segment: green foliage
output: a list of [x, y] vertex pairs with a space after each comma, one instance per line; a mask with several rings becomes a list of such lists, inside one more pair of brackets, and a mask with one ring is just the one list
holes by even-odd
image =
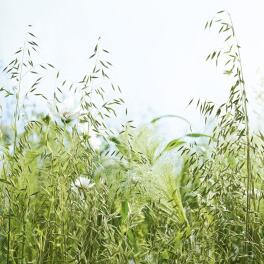
[[[109, 52], [101, 48], [99, 40], [90, 58], [93, 64], [91, 72], [84, 75], [81, 81], [73, 83], [67, 82], [53, 64], [36, 64], [34, 54], [38, 48], [35, 35], [29, 32], [26, 37], [24, 47], [17, 51], [14, 58], [4, 70], [15, 89], [0, 88], [4, 98], [13, 96], [15, 103], [12, 124], [1, 127], [0, 212], [0, 263], [16, 263], [147, 263], [194, 263], [263, 263], [264, 242], [263, 163], [263, 134], [251, 132], [248, 119], [246, 91], [238, 45], [230, 17], [225, 11], [219, 11], [214, 18], [206, 23], [206, 28], [218, 27], [225, 44], [222, 50], [211, 52], [206, 59], [224, 67], [224, 71], [233, 82], [227, 103], [217, 106], [212, 102], [197, 101], [196, 105], [206, 120], [213, 117], [216, 123], [211, 134], [192, 132], [189, 121], [179, 116], [169, 115], [157, 117], [144, 126], [134, 128], [132, 120], [123, 124], [120, 133], [115, 133], [107, 127], [107, 121], [117, 115], [118, 106], [123, 104], [119, 87], [111, 83], [110, 74], [111, 63], [105, 57]], [[27, 110], [24, 103], [28, 98], [37, 96], [45, 101], [49, 99], [39, 89], [40, 82], [49, 68], [55, 74], [56, 86], [51, 102], [53, 114], [30, 114], [28, 119], [22, 114]], [[158, 132], [159, 119], [176, 117], [189, 125], [190, 131], [181, 137], [166, 141]], [[65, 94], [70, 92], [77, 96], [79, 108], [67, 112], [63, 107]], [[94, 135], [104, 141], [99, 149], [92, 145]]]

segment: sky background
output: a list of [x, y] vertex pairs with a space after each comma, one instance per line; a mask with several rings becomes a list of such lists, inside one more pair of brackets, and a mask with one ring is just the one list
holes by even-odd
[[205, 63], [205, 59], [208, 53], [212, 51], [217, 43], [215, 33], [204, 32], [204, 23], [219, 10], [226, 9], [231, 13], [240, 45], [245, 78], [250, 97], [251, 104], [255, 105], [254, 99], [259, 88], [259, 80], [262, 75], [261, 68], [264, 64], [264, 36], [263, 32], [264, 18], [264, 1], [217, 0], [187, 0], [183, 1], [173, 0], [135, 0], [131, 1], [121, 0], [98, 0], [94, 1], [86, 0], [37, 0], [0, 0], [0, 58], [3, 65], [11, 60], [12, 55], [23, 42], [26, 26], [32, 23], [34, 32], [38, 37], [41, 56], [47, 62], [54, 64], [69, 79], [75, 81], [80, 79], [87, 68], [89, 56], [99, 36], [101, 36], [103, 46], [111, 52], [111, 61], [114, 66], [112, 72], [114, 81], [120, 85], [130, 113], [130, 117], [140, 123], [153, 117], [165, 114], [176, 114], [184, 116], [193, 121], [198, 113], [193, 109], [185, 109], [191, 98], [204, 98], [220, 103], [224, 101], [227, 95], [228, 85], [220, 70], [217, 70], [213, 64]]

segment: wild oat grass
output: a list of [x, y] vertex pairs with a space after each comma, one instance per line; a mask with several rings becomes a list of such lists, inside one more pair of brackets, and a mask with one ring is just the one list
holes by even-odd
[[[14, 105], [13, 114], [1, 128], [0, 228], [0, 263], [152, 263], [209, 263], [263, 263], [264, 242], [263, 165], [263, 133], [251, 130], [248, 116], [246, 88], [238, 44], [231, 19], [227, 12], [219, 11], [214, 18], [206, 23], [206, 28], [217, 27], [224, 44], [222, 49], [210, 53], [207, 58], [223, 69], [233, 82], [227, 102], [219, 106], [211, 102], [195, 102], [206, 121], [214, 117], [215, 125], [211, 134], [207, 135], [191, 131], [191, 125], [181, 117], [169, 115], [153, 119], [149, 124], [135, 128], [132, 121], [127, 121], [118, 133], [107, 128], [107, 122], [116, 116], [123, 102], [118, 86], [111, 83], [110, 73], [111, 63], [107, 60], [108, 52], [102, 48], [99, 40], [90, 58], [93, 65], [90, 72], [84, 75], [81, 81], [73, 83], [65, 80], [54, 65], [37, 63], [38, 46], [34, 33], [28, 32], [22, 48], [17, 51], [14, 58], [4, 70], [10, 81], [10, 86], [1, 87], [3, 101], [13, 97]], [[165, 118], [180, 118], [190, 126], [190, 131], [181, 137], [167, 142], [157, 133], [158, 120]], [[55, 77], [57, 84], [52, 97], [48, 99], [39, 87], [42, 80], [50, 69]], [[52, 109], [52, 113], [36, 114], [25, 106], [27, 101], [41, 98]], [[74, 110], [65, 105], [65, 94], [77, 95], [78, 106]], [[93, 144], [93, 139], [102, 140], [99, 148]], [[3, 111], [11, 110], [3, 106]]]

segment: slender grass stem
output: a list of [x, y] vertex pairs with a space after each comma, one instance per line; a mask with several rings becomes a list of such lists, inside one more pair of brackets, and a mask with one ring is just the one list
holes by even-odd
[[[253, 202], [254, 210], [256, 209], [255, 206], [254, 182], [251, 163], [251, 151], [250, 134], [249, 121], [247, 105], [248, 103], [244, 78], [243, 69], [240, 52], [240, 47], [239, 49], [237, 38], [234, 27], [232, 19], [230, 13], [228, 13], [229, 18], [232, 26], [233, 34], [237, 46], [238, 60], [240, 70], [239, 73], [239, 82], [242, 88], [242, 95], [244, 114], [245, 119], [246, 147], [246, 168], [247, 172], [246, 189], [246, 213], [245, 220], [246, 224], [245, 237], [245, 250], [247, 257], [253, 252], [249, 249], [250, 243], [252, 239], [251, 220], [251, 199]], [[245, 263], [249, 263], [248, 257], [245, 258]]]

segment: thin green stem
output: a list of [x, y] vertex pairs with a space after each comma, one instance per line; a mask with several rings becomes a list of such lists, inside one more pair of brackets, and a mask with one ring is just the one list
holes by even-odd
[[234, 28], [232, 20], [231, 15], [228, 13], [232, 28], [234, 38], [236, 43], [237, 49], [239, 69], [239, 84], [241, 85], [242, 89], [242, 93], [243, 107], [245, 119], [246, 146], [246, 167], [247, 171], [246, 190], [246, 214], [245, 219], [246, 223], [245, 238], [245, 249], [247, 256], [245, 260], [246, 261], [248, 261], [248, 257], [250, 253], [249, 247], [249, 243], [252, 237], [251, 235], [252, 231], [250, 227], [251, 218], [250, 214], [251, 208], [251, 194], [253, 197], [253, 205], [255, 210], [254, 187], [254, 182], [251, 165], [251, 145], [250, 140], [249, 121], [247, 105], [248, 100], [247, 99], [243, 70], [241, 59], [240, 50]]
[[[19, 102], [21, 87], [22, 78], [23, 66], [24, 57], [25, 49], [25, 40], [24, 42], [21, 59], [20, 66], [20, 70], [18, 82], [18, 88], [16, 94], [16, 104], [14, 116], [14, 133], [13, 152], [14, 157], [16, 153], [17, 138], [18, 134], [17, 129], [17, 122], [19, 118]], [[11, 230], [11, 205], [10, 194], [9, 197], [9, 204], [8, 229], [7, 248], [7, 264], [11, 263], [10, 262], [10, 250]]]

